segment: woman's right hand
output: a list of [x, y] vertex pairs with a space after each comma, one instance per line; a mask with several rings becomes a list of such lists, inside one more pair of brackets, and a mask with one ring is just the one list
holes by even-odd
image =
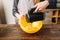
[[20, 20], [21, 17], [25, 15], [23, 13], [21, 14], [16, 13], [15, 15], [18, 20]]
[[15, 15], [18, 20], [20, 19], [20, 14], [16, 13]]

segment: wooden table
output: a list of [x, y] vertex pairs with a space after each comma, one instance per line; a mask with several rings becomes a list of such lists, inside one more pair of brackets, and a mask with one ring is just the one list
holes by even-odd
[[32, 34], [28, 34], [22, 31], [20, 27], [18, 26], [20, 25], [15, 24], [17, 25], [13, 24], [8, 24], [10, 25], [6, 24], [0, 24], [0, 40], [60, 40], [60, 24], [47, 24], [43, 25], [43, 26], [39, 32]]

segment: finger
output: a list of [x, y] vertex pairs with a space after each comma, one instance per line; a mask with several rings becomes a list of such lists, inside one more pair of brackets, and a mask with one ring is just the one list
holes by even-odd
[[21, 14], [20, 17], [26, 16], [25, 15], [25, 14]]
[[37, 12], [39, 8], [40, 7], [37, 7], [34, 12]]
[[20, 17], [24, 15], [22, 14], [20, 14]]
[[42, 7], [38, 10], [41, 11], [45, 9]]
[[41, 8], [40, 6], [37, 12], [41, 12], [42, 11]]

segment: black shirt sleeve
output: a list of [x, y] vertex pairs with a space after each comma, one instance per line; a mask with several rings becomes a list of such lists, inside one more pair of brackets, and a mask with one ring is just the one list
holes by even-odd
[[56, 9], [57, 7], [57, 0], [47, 0], [49, 1], [49, 5], [48, 8], [51, 9]]
[[19, 14], [17, 6], [19, 1], [20, 0], [14, 0], [13, 8], [12, 12], [13, 10], [13, 15], [14, 17], [17, 12]]

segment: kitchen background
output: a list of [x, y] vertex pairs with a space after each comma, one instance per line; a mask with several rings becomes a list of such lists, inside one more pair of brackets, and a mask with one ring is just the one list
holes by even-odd
[[[0, 24], [16, 24], [17, 23], [15, 17], [12, 15], [13, 2], [14, 0], [0, 0]], [[60, 23], [60, 9], [59, 9], [60, 8], [60, 1], [57, 3], [57, 9], [54, 10], [52, 11], [52, 10], [46, 10], [46, 11], [44, 11], [45, 12], [45, 20], [43, 20], [43, 24], [51, 24], [54, 23], [57, 24], [57, 23]], [[36, 4], [37, 2], [39, 2], [38, 0], [33, 0], [33, 3]], [[28, 2], [32, 2], [27, 0]], [[53, 14], [55, 14], [53, 15]], [[26, 5], [27, 5], [27, 4]], [[31, 4], [30, 4], [31, 5]], [[55, 15], [55, 16], [54, 16]]]

